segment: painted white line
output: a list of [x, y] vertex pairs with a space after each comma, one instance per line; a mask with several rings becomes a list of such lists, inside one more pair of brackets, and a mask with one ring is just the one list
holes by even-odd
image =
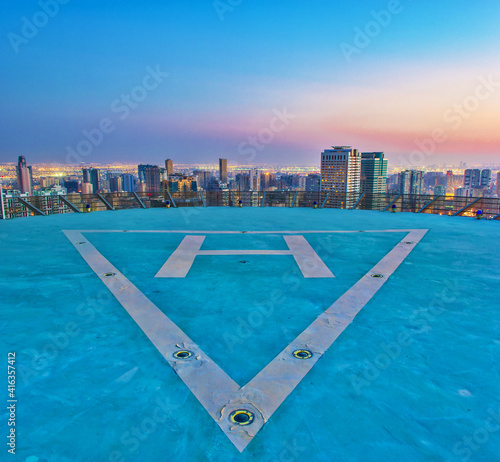
[[156, 275], [155, 278], [185, 278], [193, 264], [196, 256], [197, 256], [205, 238], [205, 236], [186, 236]]
[[333, 274], [321, 259], [303, 236], [283, 236], [292, 253], [301, 271], [305, 278], [335, 278]]
[[331, 278], [335, 277], [303, 236], [283, 236], [290, 250], [200, 250], [206, 236], [199, 236], [187, 235], [155, 276], [157, 278], [185, 278], [189, 272], [195, 260], [196, 256], [229, 256], [258, 255], [273, 256], [292, 255], [305, 278]]
[[247, 255], [292, 255], [292, 252], [289, 250], [201, 250], [197, 255], [214, 256]]
[[228, 234], [266, 234], [270, 235], [291, 234], [297, 234], [301, 235], [306, 234], [332, 234], [337, 233], [341, 234], [362, 233], [401, 233], [414, 231], [417, 229], [390, 229], [386, 230], [319, 230], [321, 231], [302, 230], [290, 231], [292, 230], [278, 231], [238, 231], [190, 230], [77, 230], [80, 232], [85, 234], [90, 233], [143, 233], [176, 234], [183, 234], [187, 235], [200, 234], [217, 234], [221, 235]]
[[[425, 235], [426, 229], [409, 233], [401, 242], [350, 289], [345, 293], [329, 308], [323, 313], [252, 380], [243, 388], [259, 396], [260, 406], [265, 419], [269, 418], [307, 374], [328, 349], [348, 326], [362, 309], [384, 284]], [[308, 360], [300, 360], [293, 357], [292, 352], [299, 349], [307, 349], [313, 352], [313, 357]], [[384, 278], [373, 278], [372, 274], [382, 274]], [[413, 244], [404, 244], [409, 240]], [[279, 388], [275, 385], [279, 380]]]
[[[411, 230], [407, 236], [363, 277], [324, 312], [303, 332], [244, 387], [240, 387], [220, 368], [179, 328], [84, 238], [81, 231], [63, 231], [84, 259], [153, 343], [239, 451], [243, 451], [272, 415], [369, 301], [384, 284], [425, 235], [428, 230]], [[236, 426], [229, 421], [229, 415], [236, 409], [246, 409], [254, 413], [255, 419], [251, 425], [242, 427]], [[179, 349], [194, 351], [193, 359], [184, 361], [175, 359], [172, 354]], [[312, 350], [313, 356], [307, 360], [296, 359], [292, 353], [298, 349]], [[374, 278], [372, 274], [379, 274], [384, 277]]]
[[[227, 397], [239, 390], [240, 386], [235, 382], [214, 362], [206, 355], [198, 345], [194, 342], [119, 271], [78, 231], [64, 231], [64, 233], [90, 267], [116, 298], [154, 345], [213, 418], [217, 420], [220, 415], [221, 403], [226, 403]], [[172, 355], [179, 350], [188, 350], [194, 352], [193, 360], [178, 360]]]

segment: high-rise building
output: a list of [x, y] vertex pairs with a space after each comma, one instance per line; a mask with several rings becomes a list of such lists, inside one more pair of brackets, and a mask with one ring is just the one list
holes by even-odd
[[89, 194], [93, 194], [93, 186], [91, 183], [87, 183], [83, 182], [81, 188], [81, 194], [85, 195]]
[[174, 171], [173, 165], [173, 161], [171, 159], [167, 159], [165, 162], [165, 167], [167, 175], [169, 176], [173, 175]]
[[360, 192], [366, 194], [365, 200], [367, 206], [371, 209], [380, 209], [385, 205], [383, 197], [387, 191], [387, 172], [388, 162], [383, 152], [369, 152], [361, 154], [361, 167]]
[[123, 178], [114, 176], [109, 179], [110, 185], [110, 191], [113, 192], [121, 192], [122, 190], [122, 179]]
[[447, 179], [447, 175], [442, 172], [438, 171], [432, 171], [424, 173], [424, 188], [421, 193], [433, 192], [436, 186], [446, 186]]
[[68, 194], [77, 193], [78, 193], [80, 185], [79, 181], [68, 179], [70, 180], [65, 180], [63, 183], [64, 188], [66, 188]]
[[476, 188], [479, 188], [481, 183], [481, 171], [478, 169], [466, 169], [464, 175], [464, 189], [471, 191]]
[[219, 179], [221, 183], [227, 184], [228, 182], [227, 163], [227, 159], [224, 159], [220, 158], [219, 161]]
[[496, 186], [496, 190], [497, 196], [499, 196], [500, 198], [500, 172], [498, 172], [497, 175]]
[[446, 175], [447, 180], [446, 181], [446, 194], [453, 194], [454, 192], [454, 176], [453, 171], [449, 170]]
[[221, 191], [228, 190], [227, 184], [221, 182], [214, 177], [212, 177], [211, 182], [210, 180], [207, 187], [207, 191]]
[[332, 146], [332, 149], [325, 150], [321, 155], [321, 193], [328, 193], [335, 193], [330, 196], [329, 203], [336, 207], [352, 207], [358, 199], [360, 191], [361, 163], [361, 155], [358, 150], [348, 146]]
[[286, 190], [288, 191], [293, 189], [293, 175], [281, 174], [278, 181], [278, 188], [281, 190]]
[[48, 188], [55, 185], [59, 185], [59, 180], [55, 179], [57, 178], [49, 177], [40, 177], [40, 187], [43, 188]]
[[305, 191], [306, 189], [306, 183], [307, 178], [304, 176], [298, 176], [297, 174], [297, 184], [296, 186], [298, 191]]
[[145, 184], [145, 172], [147, 168], [154, 168], [154, 167], [158, 168], [158, 166], [151, 165], [147, 164], [142, 164], [138, 165], [138, 179], [139, 183], [144, 182]]
[[93, 192], [95, 193], [99, 192], [100, 188], [100, 176], [99, 169], [91, 168], [84, 168], [83, 171], [83, 183], [91, 183], [93, 187]]
[[424, 173], [423, 171], [405, 170], [400, 173], [400, 180], [399, 185], [401, 194], [408, 194], [417, 195], [422, 194], [423, 188], [423, 183]]
[[131, 174], [122, 174], [121, 178], [122, 180], [122, 187], [123, 191], [128, 192], [136, 192], [137, 188], [136, 178]]
[[159, 166], [147, 166], [144, 170], [144, 183], [146, 184], [146, 188], [147, 192], [160, 192], [161, 184], [160, 176], [161, 174]]
[[19, 156], [18, 161], [17, 170], [17, 174], [18, 182], [21, 193], [24, 193], [30, 195], [32, 194], [32, 182], [33, 184], [31, 166], [27, 166], [26, 160], [24, 156]]
[[274, 190], [277, 186], [277, 181], [276, 174], [268, 172], [261, 172], [260, 186], [261, 190], [268, 190], [274, 188]]
[[400, 174], [389, 174], [387, 180], [387, 190], [388, 194], [399, 194], [399, 190]]
[[250, 184], [250, 175], [247, 173], [238, 173], [240, 174], [236, 174], [236, 179], [237, 187], [239, 191], [248, 191], [251, 189]]
[[172, 193], [183, 192], [181, 193], [189, 192], [193, 192], [197, 191], [197, 182], [195, 177], [182, 174], [178, 173], [163, 181], [164, 189]]
[[317, 174], [309, 174], [306, 178], [305, 187], [305, 191], [320, 192], [321, 176]]
[[212, 175], [213, 177], [213, 173], [212, 171], [202, 170], [194, 170], [193, 172], [193, 176], [195, 177], [197, 181], [197, 185], [203, 189], [204, 190], [208, 190], [208, 186], [211, 181]]
[[383, 157], [385, 157], [383, 152], [361, 153], [361, 179], [360, 184], [361, 192], [373, 194], [386, 194], [387, 173], [388, 161]]
[[492, 173], [491, 169], [483, 169], [481, 173], [480, 187], [484, 189], [488, 189], [491, 187], [492, 177]]
[[255, 169], [251, 169], [249, 172], [250, 186], [250, 190], [255, 191], [260, 191], [261, 187], [260, 186], [260, 182], [261, 176], [259, 171]]
[[438, 196], [442, 196], [446, 195], [446, 187], [442, 185], [436, 185], [434, 189], [434, 195]]

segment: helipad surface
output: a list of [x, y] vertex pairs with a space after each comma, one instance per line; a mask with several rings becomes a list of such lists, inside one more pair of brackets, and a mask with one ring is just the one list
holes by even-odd
[[[34, 461], [315, 461], [498, 460], [500, 441], [499, 359], [500, 355], [499, 227], [496, 222], [459, 218], [357, 211], [266, 208], [197, 208], [193, 209], [141, 210], [31, 218], [0, 222], [3, 352], [17, 352], [17, 451], [11, 460]], [[255, 420], [243, 427], [230, 420], [231, 411], [248, 410]], [[294, 358], [293, 351], [311, 351], [311, 358]], [[194, 354], [182, 360], [172, 355], [183, 350]]]

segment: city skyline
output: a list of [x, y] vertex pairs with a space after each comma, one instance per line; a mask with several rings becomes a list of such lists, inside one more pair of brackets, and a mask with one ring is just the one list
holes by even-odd
[[0, 162], [12, 161], [21, 155], [30, 158], [32, 164], [44, 162], [142, 162], [160, 164], [169, 156], [183, 163], [196, 163], [224, 157], [231, 163], [317, 165], [318, 153], [332, 144], [352, 145], [365, 152], [384, 151], [393, 165], [409, 166], [451, 163], [485, 164], [497, 162], [500, 152], [500, 136], [497, 132], [500, 73], [494, 60], [500, 7], [495, 1], [482, 2], [480, 8], [470, 3], [445, 1], [429, 6], [406, 1], [319, 2], [307, 5], [255, 2], [208, 2], [197, 7], [153, 1], [146, 8], [136, 0], [118, 4], [46, 1], [11, 5], [0, 20], [5, 39], [0, 46], [8, 71], [1, 76], [5, 91], [2, 115]]
[[436, 169], [417, 168], [410, 170], [401, 168], [389, 170], [385, 152], [362, 152], [351, 146], [332, 146], [321, 153], [321, 167], [319, 173], [316, 169], [295, 167], [291, 169], [282, 169], [229, 166], [227, 159], [219, 158], [218, 167], [210, 168], [206, 165], [176, 164], [173, 159], [165, 159], [165, 167], [149, 164], [105, 166], [47, 166], [42, 163], [40, 167], [28, 165], [25, 156], [19, 156], [17, 166], [13, 168], [0, 163], [0, 188], [7, 191], [6, 197], [51, 196], [79, 193], [83, 195], [127, 193], [156, 194], [203, 192], [227, 194], [236, 191], [285, 191], [320, 192], [336, 206], [355, 207], [364, 195], [368, 195], [365, 200], [373, 207], [379, 207], [381, 203], [377, 198], [393, 194], [418, 196], [424, 194], [434, 195], [435, 200], [440, 197], [457, 198], [499, 198], [500, 172], [489, 169], [475, 169], [462, 164], [459, 169], [440, 168]]

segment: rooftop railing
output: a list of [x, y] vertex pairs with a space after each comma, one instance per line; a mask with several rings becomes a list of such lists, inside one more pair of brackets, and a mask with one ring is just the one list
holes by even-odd
[[6, 219], [39, 215], [48, 215], [70, 213], [83, 213], [110, 210], [180, 207], [290, 207], [329, 208], [424, 213], [455, 216], [475, 216], [478, 210], [483, 211], [483, 217], [496, 220], [500, 220], [500, 198], [468, 198], [453, 196], [393, 194], [342, 194], [330, 192], [283, 191], [210, 191], [206, 192], [182, 192], [172, 193], [166, 192], [136, 193], [130, 192], [91, 194], [76, 194], [45, 196], [13, 197], [4, 197], [0, 217]]

